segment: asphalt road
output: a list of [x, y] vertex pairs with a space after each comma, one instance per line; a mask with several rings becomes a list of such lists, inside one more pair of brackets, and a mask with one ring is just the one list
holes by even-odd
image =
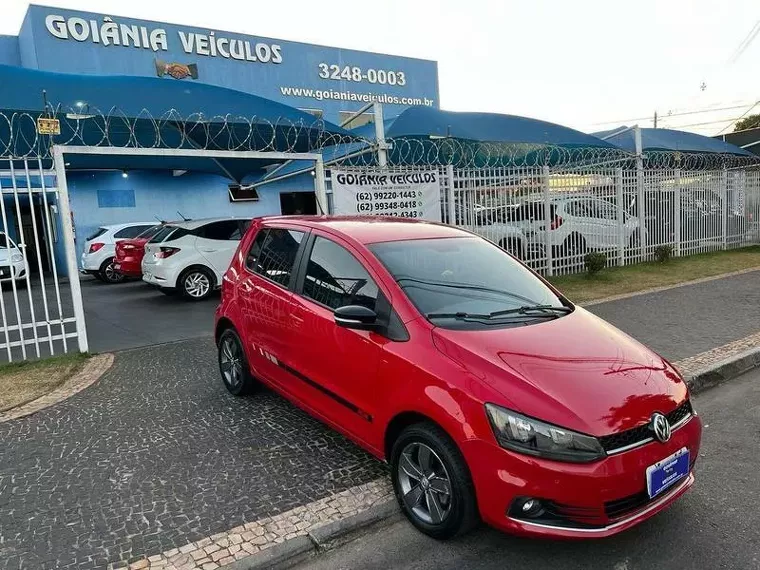
[[685, 496], [668, 510], [623, 534], [603, 540], [589, 542], [533, 540], [508, 536], [488, 528], [480, 528], [465, 537], [446, 543], [439, 543], [417, 532], [404, 519], [380, 530], [372, 531], [337, 549], [314, 557], [297, 567], [310, 570], [371, 569], [386, 570], [390, 568], [451, 570], [496, 568], [509, 570], [562, 569], [597, 569], [624, 570], [653, 569], [717, 569], [748, 570], [760, 568], [760, 459], [758, 443], [760, 432], [760, 369], [739, 379], [698, 396], [695, 404], [705, 423], [702, 451], [696, 469], [697, 483]]

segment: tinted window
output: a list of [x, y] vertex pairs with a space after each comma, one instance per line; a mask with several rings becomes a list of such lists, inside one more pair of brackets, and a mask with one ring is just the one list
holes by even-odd
[[10, 247], [12, 248], [14, 247], [13, 243], [9, 244], [5, 234], [0, 233], [0, 248], [6, 248]]
[[286, 288], [289, 284], [298, 250], [304, 235], [303, 232], [276, 228], [262, 229], [257, 235], [246, 258], [246, 267], [252, 271], [280, 284]]
[[95, 232], [86, 238], [86, 241], [90, 241], [106, 233], [107, 229], [105, 228], [98, 228]]
[[115, 233], [114, 237], [118, 239], [128, 239], [136, 237], [146, 230], [151, 228], [154, 226], [142, 225], [132, 226], [124, 228]]
[[316, 237], [314, 245], [308, 264], [303, 289], [303, 295], [333, 309], [348, 305], [360, 305], [375, 310], [375, 306], [378, 295], [378, 287], [358, 260], [343, 247], [325, 238]]
[[568, 214], [572, 216], [583, 217], [590, 217], [591, 215], [588, 208], [581, 202], [577, 201], [573, 201], [566, 204], [565, 209]]
[[176, 227], [177, 226], [166, 225], [157, 232], [153, 236], [149, 241], [149, 243], [162, 243], [170, 236], [181, 229]]
[[[562, 307], [561, 301], [541, 280], [499, 248], [482, 239], [471, 237], [441, 239], [425, 239], [372, 244], [370, 248], [391, 273], [421, 313], [457, 313], [486, 314], [496, 311], [515, 309], [527, 305], [548, 305]], [[453, 320], [436, 320], [436, 325], [456, 327], [463, 323]], [[483, 324], [487, 328], [493, 324]]]
[[156, 225], [146, 230], [137, 236], [138, 238], [145, 239], [149, 239], [156, 235], [164, 226], [162, 225]]
[[214, 240], [225, 241], [235, 240], [238, 241], [241, 239], [242, 235], [240, 223], [236, 220], [225, 220], [208, 224], [200, 228], [195, 232], [198, 237]]

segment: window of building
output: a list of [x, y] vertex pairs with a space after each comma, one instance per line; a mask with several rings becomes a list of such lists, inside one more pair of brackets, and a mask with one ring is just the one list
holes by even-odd
[[348, 305], [360, 305], [374, 310], [378, 296], [378, 287], [363, 266], [357, 261], [355, 257], [344, 248], [326, 238], [316, 237], [308, 264], [303, 290], [303, 294], [317, 302], [333, 309]]
[[[355, 112], [345, 111], [340, 111], [339, 116], [340, 124], [347, 129], [353, 129], [370, 123], [374, 123], [374, 113], [363, 113], [351, 119]], [[352, 119], [344, 125], [344, 121], [349, 121], [347, 120]]]
[[271, 280], [285, 287], [289, 285], [297, 253], [304, 236], [303, 232], [276, 228], [271, 228], [259, 231], [246, 257], [246, 267], [250, 270]]
[[259, 201], [260, 198], [256, 188], [251, 185], [230, 184], [228, 187], [229, 202], [240, 202]]

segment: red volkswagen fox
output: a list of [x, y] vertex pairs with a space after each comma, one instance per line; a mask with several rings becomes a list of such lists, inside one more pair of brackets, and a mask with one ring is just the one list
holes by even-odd
[[700, 447], [701, 423], [691, 404], [686, 383], [670, 363], [620, 331], [571, 302], [541, 278], [494, 244], [462, 230], [433, 223], [380, 218], [279, 217], [254, 220], [224, 277], [221, 302], [215, 319], [221, 377], [228, 391], [239, 396], [263, 382], [389, 464], [398, 502], [411, 523], [431, 537], [444, 539], [469, 530], [479, 519], [508, 532], [547, 537], [604, 537], [624, 530], [664, 510], [694, 483], [692, 470]]

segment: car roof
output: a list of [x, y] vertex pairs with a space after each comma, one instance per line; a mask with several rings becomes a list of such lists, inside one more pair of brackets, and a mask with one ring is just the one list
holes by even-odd
[[153, 226], [158, 225], [158, 221], [145, 221], [141, 222], [133, 222], [116, 224], [104, 225], [99, 225], [98, 228], [104, 229], [108, 231], [118, 230], [124, 228], [134, 226]]
[[166, 224], [172, 226], [190, 230], [196, 229], [207, 224], [222, 221], [249, 221], [251, 217], [234, 217], [231, 216], [227, 217], [220, 217], [196, 219], [183, 221], [170, 222]]
[[347, 236], [363, 244], [420, 239], [463, 237], [472, 237], [472, 234], [461, 229], [434, 222], [401, 218], [374, 216], [278, 216], [262, 218], [262, 222], [266, 225], [289, 222], [314, 228], [321, 227]]

